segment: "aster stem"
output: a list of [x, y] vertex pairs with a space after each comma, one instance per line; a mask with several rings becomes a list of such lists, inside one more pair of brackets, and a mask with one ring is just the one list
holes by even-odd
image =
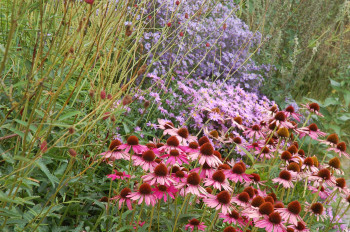
[[179, 212], [177, 216], [176, 215], [176, 219], [174, 225], [173, 232], [175, 232], [176, 228], [176, 225], [180, 215], [185, 204], [189, 196], [190, 195], [187, 195], [184, 200]]

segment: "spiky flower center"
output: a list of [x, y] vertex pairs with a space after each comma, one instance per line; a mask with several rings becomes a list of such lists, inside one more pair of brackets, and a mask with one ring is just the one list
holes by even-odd
[[346, 150], [346, 146], [345, 142], [341, 142], [337, 144], [337, 148], [342, 152], [345, 152]]
[[331, 159], [328, 164], [332, 167], [336, 169], [339, 169], [341, 165], [340, 159], [337, 157], [335, 157]]
[[139, 143], [139, 139], [135, 136], [131, 135], [133, 136], [129, 136], [127, 140], [127, 144], [130, 145], [138, 145]]
[[305, 224], [301, 222], [298, 222], [297, 226], [296, 227], [297, 230], [301, 231], [305, 229]]
[[237, 198], [241, 201], [245, 203], [248, 203], [250, 199], [249, 194], [247, 192], [243, 192], [239, 194]]
[[127, 198], [128, 194], [132, 192], [130, 188], [123, 188], [125, 189], [121, 190], [120, 194], [121, 198], [125, 198], [123, 199]]
[[260, 126], [258, 125], [253, 125], [252, 128], [253, 131], [260, 131]]
[[262, 203], [259, 207], [259, 212], [264, 215], [268, 215], [272, 213], [274, 210], [274, 208], [271, 202], [266, 202]]
[[164, 128], [166, 129], [170, 129], [174, 128], [174, 124], [171, 122], [167, 122], [166, 124], [165, 122]]
[[290, 105], [291, 106], [288, 106], [285, 110], [285, 111], [290, 113], [294, 113], [295, 111], [294, 107]]
[[180, 170], [175, 173], [176, 175], [176, 177], [181, 178], [183, 178], [185, 175], [186, 174], [182, 171]]
[[333, 133], [334, 134], [331, 134], [328, 136], [326, 140], [329, 142], [333, 143], [334, 144], [338, 144], [339, 140], [339, 138], [337, 134]]
[[199, 145], [198, 144], [197, 142], [190, 142], [189, 144], [189, 148], [193, 149], [197, 149]]
[[167, 144], [168, 146], [172, 146], [176, 147], [179, 146], [179, 140], [175, 137], [177, 136], [172, 136], [167, 139]]
[[154, 161], [155, 157], [156, 157], [154, 152], [152, 150], [149, 150], [145, 151], [142, 155], [143, 160], [144, 160], [149, 162]]
[[292, 158], [292, 154], [288, 151], [284, 151], [281, 155], [281, 159], [288, 161], [289, 160]]
[[222, 191], [216, 196], [219, 203], [224, 204], [225, 204], [225, 205], [230, 203], [231, 199], [231, 196], [229, 192], [225, 190], [223, 191]]
[[284, 180], [290, 181], [291, 179], [291, 175], [289, 171], [284, 170], [280, 172], [279, 177], [280, 178]]
[[114, 151], [118, 150], [118, 146], [122, 145], [122, 143], [117, 139], [113, 140], [110, 144], [109, 149], [110, 151]]
[[287, 150], [292, 154], [296, 154], [298, 151], [297, 147], [295, 145], [291, 145]]
[[225, 180], [225, 173], [224, 175], [223, 171], [219, 170], [215, 172], [212, 176], [213, 180], [218, 181], [216, 182], [223, 183]]
[[289, 203], [287, 209], [288, 207], [288, 210], [292, 213], [297, 215], [299, 214], [301, 210], [301, 206], [299, 202], [297, 201], [293, 201]]
[[168, 188], [164, 185], [159, 185], [158, 188], [160, 191], [165, 192], [167, 189]]
[[162, 163], [159, 164], [155, 167], [154, 172], [156, 175], [157, 176], [163, 177], [167, 175], [168, 173], [167, 167]]
[[329, 180], [331, 176], [330, 171], [327, 169], [322, 169], [318, 172], [318, 176], [325, 180]]
[[214, 150], [214, 149], [210, 143], [207, 143], [203, 144], [200, 148], [201, 155], [202, 154], [206, 156], [211, 156], [213, 154]]
[[187, 129], [185, 128], [180, 128], [177, 132], [178, 135], [183, 138], [187, 139], [189, 135], [189, 133]]
[[243, 121], [241, 117], [238, 116], [234, 118], [234, 121], [239, 124], [242, 125]]
[[316, 132], [318, 129], [317, 125], [314, 123], [313, 123], [308, 126], [308, 127], [310, 131], [312, 131]]
[[274, 213], [269, 214], [269, 221], [274, 224], [280, 224], [281, 222], [281, 217], [279, 213], [277, 212], [272, 212]]
[[310, 103], [309, 106], [310, 109], [315, 111], [319, 111], [320, 110], [320, 106], [316, 103]]
[[314, 162], [312, 158], [311, 157], [307, 157], [306, 159], [305, 157], [304, 164], [307, 166], [313, 166], [314, 164]]
[[213, 137], [216, 138], [220, 137], [219, 136], [218, 132], [216, 130], [212, 130], [209, 134]]
[[190, 224], [194, 226], [198, 226], [200, 223], [201, 222], [197, 219], [191, 219], [189, 222]]
[[206, 136], [202, 136], [204, 137], [201, 137], [198, 141], [199, 146], [201, 146], [206, 143], [207, 143], [211, 142], [209, 140]]
[[285, 121], [286, 119], [286, 118], [285, 114], [281, 111], [280, 111], [276, 113], [275, 118], [277, 121]]
[[293, 162], [294, 163], [290, 163], [287, 168], [287, 170], [290, 170], [296, 172], [300, 172], [300, 167], [297, 163]]
[[253, 187], [249, 186], [250, 187], [246, 187], [243, 191], [248, 193], [250, 198], [252, 198], [254, 195], [255, 194], [254, 189]]
[[243, 143], [242, 142], [241, 138], [240, 137], [237, 137], [233, 138], [234, 143], [239, 144]]
[[243, 174], [244, 172], [244, 168], [239, 164], [237, 163], [233, 166], [232, 171], [233, 173], [238, 174]]
[[170, 156], [176, 157], [180, 155], [179, 151], [175, 149], [174, 149], [170, 151]]
[[239, 214], [236, 210], [232, 210], [230, 214], [229, 213], [230, 218], [232, 218], [236, 219], [236, 220], [240, 218]]
[[253, 199], [251, 203], [251, 205], [255, 207], [259, 207], [261, 205], [265, 202], [263, 198], [261, 196], [257, 196], [254, 198]]
[[259, 182], [261, 179], [259, 174], [253, 173], [251, 175], [253, 180], [256, 182]]
[[336, 181], [336, 185], [341, 188], [343, 189], [346, 185], [346, 182], [344, 178], [337, 178]]
[[319, 215], [323, 213], [323, 205], [321, 203], [317, 202], [315, 203], [313, 203], [310, 208], [311, 208], [312, 212], [315, 214]]
[[200, 177], [198, 173], [193, 172], [189, 174], [187, 178], [187, 183], [193, 185], [197, 186], [198, 184], [199, 186], [200, 181]]
[[143, 195], [147, 195], [151, 194], [152, 190], [151, 186], [147, 183], [143, 183], [139, 188], [139, 193], [141, 193]]

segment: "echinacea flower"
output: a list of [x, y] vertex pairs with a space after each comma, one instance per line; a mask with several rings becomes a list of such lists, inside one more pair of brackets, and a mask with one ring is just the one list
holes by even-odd
[[259, 125], [254, 125], [250, 128], [246, 128], [244, 132], [243, 133], [246, 137], [251, 138], [259, 139], [260, 138], [264, 138], [264, 135], [261, 130]]
[[175, 195], [177, 191], [177, 189], [175, 189], [173, 185], [168, 186], [166, 185], [159, 185], [155, 187], [157, 188], [153, 188], [154, 194], [157, 198], [158, 199], [164, 199], [164, 202], [167, 202], [167, 196], [172, 197], [170, 198], [175, 199]]
[[191, 232], [196, 229], [198, 230], [196, 231], [205, 231], [206, 225], [205, 227], [204, 222], [200, 222], [198, 219], [192, 218], [194, 219], [189, 220], [189, 223], [185, 225], [185, 229], [188, 230], [189, 228]]
[[309, 104], [303, 104], [301, 105], [307, 108], [305, 109], [307, 109], [311, 112], [321, 117], [325, 117], [319, 112], [320, 110], [320, 106], [316, 103], [311, 103]]
[[200, 148], [200, 157], [198, 162], [202, 165], [205, 163], [206, 163], [211, 167], [216, 167], [223, 163], [221, 161], [217, 156], [214, 155], [214, 149], [210, 143], [204, 143]]
[[201, 179], [198, 173], [192, 172], [187, 177], [186, 182], [179, 183], [176, 185], [174, 186], [180, 191], [180, 195], [183, 196], [188, 195], [186, 194], [190, 193], [194, 195], [201, 196], [201, 194], [207, 195], [207, 191], [201, 186], [200, 185]]
[[297, 223], [303, 220], [302, 219], [299, 215], [299, 214], [301, 211], [301, 206], [299, 202], [300, 201], [293, 201], [288, 204], [287, 208], [279, 208], [274, 211], [280, 212], [279, 213], [283, 220], [291, 223], [295, 225], [299, 224]]
[[232, 198], [232, 202], [233, 202], [240, 206], [245, 207], [249, 206], [249, 202], [250, 198], [249, 194], [247, 192], [243, 192], [241, 193], [236, 196]]
[[122, 180], [126, 178], [128, 178], [132, 177], [124, 172], [119, 172], [116, 170], [114, 170], [114, 174], [109, 174], [108, 173], [107, 178], [109, 178], [113, 180], [117, 179], [121, 179]]
[[317, 175], [308, 176], [310, 181], [315, 181], [319, 183], [320, 182], [325, 182], [328, 186], [333, 187], [335, 186], [335, 178], [330, 172], [328, 169], [325, 168], [318, 171]]
[[178, 128], [175, 128], [167, 130], [167, 132], [169, 135], [174, 136], [179, 140], [180, 144], [186, 145], [190, 142], [196, 141], [196, 136], [194, 136], [190, 135], [187, 128], [182, 128], [176, 129]]
[[242, 228], [247, 224], [246, 220], [242, 217], [240, 215], [238, 211], [234, 209], [231, 209], [231, 212], [227, 214], [221, 213], [219, 213], [220, 218], [221, 218], [225, 219], [223, 221], [224, 224], [226, 222], [230, 224], [235, 224], [241, 226]]
[[290, 227], [294, 229], [294, 232], [308, 232], [310, 231], [306, 226], [305, 222], [298, 222], [297, 225], [294, 225]]
[[317, 221], [322, 220], [320, 221], [324, 221], [327, 217], [326, 213], [322, 204], [323, 203], [317, 202], [311, 204], [307, 202], [305, 202], [305, 211], [311, 213], [315, 216], [316, 216]]
[[187, 153], [189, 158], [193, 161], [194, 160], [196, 160], [199, 155], [200, 151], [199, 150], [199, 144], [197, 142], [193, 141], [194, 142], [190, 142], [188, 146], [182, 146], [180, 147], [182, 151], [186, 152]]
[[324, 167], [336, 172], [337, 174], [341, 174], [342, 175], [345, 173], [340, 169], [341, 165], [340, 159], [337, 157], [333, 157], [335, 158], [330, 159], [328, 163], [328, 164], [324, 165]]
[[215, 169], [214, 168], [210, 166], [205, 162], [202, 166], [200, 169], [200, 167], [192, 169], [191, 172], [197, 172], [202, 171], [199, 174], [201, 178], [204, 178], [211, 177], [215, 171]]
[[223, 171], [219, 170], [212, 174], [212, 176], [204, 180], [204, 185], [207, 186], [213, 186], [213, 188], [220, 190], [222, 189], [230, 191], [232, 191], [232, 190], [229, 184]]
[[181, 148], [180, 143], [176, 136], [172, 136], [167, 139], [166, 144], [159, 148], [160, 151], [163, 152], [168, 153], [172, 150], [177, 150], [182, 151]]
[[285, 107], [287, 108], [283, 111], [287, 117], [293, 116], [292, 117], [299, 122], [300, 121], [300, 117], [303, 115], [296, 113], [294, 107], [290, 105], [291, 106]]
[[131, 200], [138, 201], [139, 206], [142, 202], [145, 202], [146, 205], [150, 205], [154, 206], [156, 203], [157, 202], [156, 197], [153, 193], [150, 184], [146, 183], [142, 183], [144, 184], [141, 184], [137, 192], [128, 193], [130, 194], [128, 196]]
[[137, 156], [137, 155], [132, 156], [133, 161], [135, 166], [141, 166], [144, 171], [153, 171], [155, 166], [157, 166], [157, 162], [155, 162], [156, 156], [153, 150], [147, 150], [143, 152], [141, 156]]
[[232, 200], [231, 195], [228, 191], [224, 190], [225, 191], [222, 191], [215, 196], [211, 195], [211, 194], [206, 197], [208, 198], [204, 198], [203, 201], [205, 203], [210, 207], [216, 209], [216, 210], [220, 210], [221, 208], [221, 212], [224, 214], [227, 214], [231, 212], [231, 210], [233, 207], [231, 203], [232, 203]]
[[292, 176], [290, 172], [286, 170], [284, 170], [280, 172], [279, 177], [272, 179], [273, 182], [276, 183], [282, 184], [284, 188], [293, 188], [294, 186], [292, 182]]
[[166, 166], [162, 163], [160, 163], [154, 168], [153, 172], [150, 173], [146, 175], [142, 176], [142, 179], [152, 185], [155, 185], [156, 183], [162, 185], [171, 185], [174, 181], [168, 173], [168, 170]]
[[331, 194], [332, 193], [322, 186], [321, 187], [319, 192], [319, 186], [308, 186], [308, 189], [312, 191], [313, 195], [314, 193], [318, 193], [320, 198], [323, 199], [327, 199]]
[[327, 140], [318, 140], [320, 143], [325, 144], [326, 144], [332, 147], [336, 147], [339, 142], [339, 138], [337, 134], [335, 133], [331, 134], [325, 139]]
[[313, 123], [309, 125], [309, 126], [296, 129], [295, 130], [300, 136], [300, 138], [304, 137], [305, 135], [309, 135], [312, 139], [317, 140], [319, 136], [323, 136], [322, 137], [326, 135], [326, 133], [322, 132], [317, 126], [315, 123]]
[[124, 150], [125, 152], [129, 152], [131, 147], [135, 154], [140, 154], [148, 149], [145, 145], [141, 145], [139, 144], [139, 140], [135, 135], [134, 137], [133, 135], [128, 137], [127, 142], [126, 144], [119, 145], [118, 148]]
[[338, 191], [346, 195], [350, 193], [349, 189], [346, 186], [346, 181], [345, 179], [341, 177], [342, 178], [337, 178], [336, 181], [336, 185], [333, 191]]
[[278, 127], [292, 128], [294, 127], [293, 124], [287, 121], [287, 118], [284, 112], [282, 111], [280, 111], [276, 113], [272, 121], [268, 123], [273, 124], [274, 124]]
[[247, 182], [251, 182], [251, 175], [245, 173], [246, 169], [246, 167], [244, 163], [243, 162], [239, 162], [235, 164], [234, 165], [231, 170], [225, 170], [226, 177], [230, 180], [234, 182], [240, 182], [242, 183]]
[[241, 117], [239, 116], [237, 116], [233, 118], [231, 117], [228, 118], [231, 119], [232, 125], [233, 128], [237, 128], [243, 130], [246, 128], [242, 125], [243, 123], [243, 121]]
[[129, 159], [129, 155], [128, 152], [124, 151], [119, 148], [118, 147], [123, 144], [117, 139], [115, 139], [110, 143], [109, 150], [98, 155], [104, 156], [102, 157], [105, 159], [109, 159], [112, 161], [122, 159], [127, 160]]
[[186, 154], [184, 153], [180, 150], [180, 151], [176, 149], [171, 149], [173, 150], [170, 150], [169, 154], [166, 154], [161, 157], [162, 159], [167, 158], [166, 164], [170, 164], [173, 165], [177, 164], [182, 165], [184, 163], [188, 164], [188, 160]]
[[164, 135], [168, 134], [167, 133], [167, 130], [172, 129], [174, 128], [174, 124], [169, 120], [163, 119], [157, 119], [159, 124], [160, 125], [157, 125], [158, 128], [164, 130], [163, 136]]
[[121, 209], [121, 208], [123, 204], [123, 203], [127, 203], [126, 204], [129, 210], [132, 210], [132, 206], [131, 201], [129, 195], [132, 192], [130, 188], [123, 188], [125, 189], [121, 190], [120, 194], [110, 199], [113, 200], [119, 201], [119, 209]]
[[305, 157], [303, 164], [301, 168], [302, 170], [306, 170], [313, 173], [318, 171], [318, 169], [316, 166], [315, 168], [314, 161], [311, 157], [307, 157], [306, 159]]
[[286, 232], [286, 227], [283, 225], [281, 216], [280, 215], [278, 212], [272, 212], [268, 217], [258, 221], [255, 224], [256, 227], [264, 229], [268, 232]]
[[331, 151], [333, 151], [337, 153], [340, 157], [343, 155], [347, 158], [350, 159], [350, 155], [347, 153], [346, 152], [346, 146], [345, 142], [342, 142], [338, 143], [336, 147], [332, 147], [326, 150]]

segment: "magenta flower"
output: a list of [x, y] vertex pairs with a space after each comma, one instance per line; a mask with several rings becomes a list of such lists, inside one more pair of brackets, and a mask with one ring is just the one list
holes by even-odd
[[162, 162], [155, 167], [153, 172], [146, 175], [142, 176], [142, 179], [146, 182], [151, 183], [149, 184], [154, 185], [157, 183], [163, 185], [171, 185], [174, 181], [168, 174], [168, 169]]
[[306, 105], [304, 104], [300, 104], [303, 106], [311, 112], [321, 117], [325, 117], [319, 112], [320, 110], [320, 106], [316, 103], [311, 103]]
[[189, 160], [193, 160], [192, 161], [197, 159], [200, 153], [199, 147], [198, 143], [194, 141], [195, 142], [190, 142], [188, 146], [181, 146], [181, 150], [187, 153], [189, 158], [191, 159]]
[[276, 113], [272, 121], [269, 122], [269, 124], [273, 124], [275, 123], [277, 127], [293, 128], [294, 127], [293, 124], [287, 121], [287, 118], [284, 112], [282, 111], [280, 111]]
[[226, 177], [230, 180], [236, 183], [236, 182], [240, 182], [242, 183], [247, 182], [251, 182], [251, 175], [245, 173], [246, 169], [246, 167], [244, 163], [242, 162], [240, 162], [233, 165], [232, 169], [228, 170], [225, 170]]
[[290, 105], [291, 106], [289, 106], [283, 111], [287, 117], [293, 116], [292, 117], [299, 122], [300, 121], [300, 117], [303, 115], [296, 113], [295, 114], [295, 110], [294, 107]]
[[190, 171], [193, 172], [199, 172], [201, 169], [200, 175], [199, 173], [200, 177], [201, 178], [205, 178], [210, 177], [214, 174], [215, 170], [215, 169], [211, 167], [206, 163], [204, 163], [202, 167], [203, 168], [195, 168]]
[[265, 218], [256, 222], [255, 225], [256, 227], [264, 229], [268, 232], [286, 232], [286, 227], [282, 224], [282, 220], [280, 214], [277, 212], [273, 212], [267, 217], [269, 218]]
[[164, 202], [167, 202], [167, 196], [172, 197], [170, 198], [175, 199], [175, 195], [177, 191], [177, 189], [172, 185], [168, 186], [164, 185], [159, 185], [155, 187], [157, 188], [153, 188], [154, 194], [155, 195], [157, 199], [164, 199]]
[[139, 141], [137, 137], [135, 136], [129, 136], [126, 144], [121, 144], [123, 145], [118, 146], [118, 149], [121, 149], [127, 151], [125, 152], [129, 152], [131, 147], [135, 154], [140, 154], [148, 149], [147, 146], [143, 145], [139, 145]]
[[282, 170], [279, 175], [279, 177], [272, 179], [272, 182], [280, 184], [282, 184], [284, 188], [293, 188], [294, 186], [292, 182], [292, 176], [290, 172], [286, 170]]
[[161, 157], [162, 159], [167, 158], [166, 164], [168, 164], [175, 165], [176, 163], [180, 165], [182, 165], [184, 163], [189, 164], [188, 161], [187, 157], [181, 150], [173, 149], [174, 150], [170, 150], [169, 154], [164, 155]]
[[308, 126], [309, 127], [304, 127], [296, 129], [295, 130], [300, 136], [300, 138], [304, 137], [305, 135], [309, 135], [312, 139], [317, 140], [318, 137], [320, 136], [324, 136], [327, 134], [319, 130], [316, 124], [313, 123]]
[[218, 170], [210, 177], [204, 180], [204, 185], [207, 186], [214, 186], [212, 187], [219, 190], [223, 189], [228, 191], [232, 191], [231, 186], [230, 188], [229, 182], [228, 182], [224, 173], [222, 170]]
[[244, 132], [242, 133], [245, 135], [249, 138], [256, 138], [254, 139], [264, 138], [264, 135], [261, 130], [259, 125], [254, 125], [250, 128], [246, 128]]
[[139, 206], [143, 201], [144, 203], [145, 201], [146, 205], [150, 205], [154, 206], [156, 204], [157, 200], [155, 195], [153, 194], [151, 186], [147, 183], [143, 183], [139, 188], [140, 189], [136, 192], [130, 193], [129, 194], [128, 196], [131, 200], [138, 201]]
[[279, 212], [281, 217], [284, 221], [289, 222], [295, 225], [297, 225], [299, 220], [299, 222], [303, 220], [302, 219], [299, 215], [299, 214], [301, 211], [301, 206], [299, 202], [297, 201], [293, 201], [288, 204], [287, 208], [278, 208], [274, 210], [278, 212]]
[[108, 173], [107, 178], [111, 178], [113, 180], [117, 179], [121, 179], [122, 180], [126, 178], [130, 178], [131, 176], [126, 174], [125, 172], [119, 172], [116, 170], [114, 170], [114, 174], [109, 174]]
[[303, 222], [298, 222], [297, 225], [293, 225], [290, 227], [294, 229], [294, 232], [307, 232], [311, 231], [307, 228], [305, 223]]
[[131, 201], [129, 195], [132, 192], [130, 188], [124, 188], [120, 193], [120, 194], [110, 199], [113, 200], [119, 201], [119, 208], [120, 210], [123, 204], [123, 203], [127, 203], [126, 204], [129, 210], [132, 210], [132, 206]]
[[156, 155], [155, 154], [152, 150], [147, 150], [143, 152], [141, 156], [136, 155], [132, 156], [133, 161], [135, 166], [141, 166], [144, 171], [149, 171], [153, 172], [154, 168], [158, 165], [157, 162], [155, 162]]
[[109, 159], [112, 161], [121, 159], [128, 160], [130, 156], [128, 153], [128, 152], [122, 150], [118, 148], [122, 144], [117, 138], [110, 143], [109, 150], [98, 155], [104, 156], [102, 157], [105, 159]]
[[240, 225], [243, 229], [246, 226], [247, 222], [247, 221], [240, 216], [239, 212], [234, 209], [231, 209], [231, 212], [228, 214], [219, 213], [220, 218], [224, 218], [223, 223], [228, 222], [226, 223]]
[[337, 144], [336, 147], [332, 147], [326, 150], [331, 151], [333, 151], [337, 153], [340, 157], [343, 155], [347, 158], [350, 159], [350, 155], [347, 153], [346, 152], [346, 146], [345, 142], [341, 142]]
[[205, 231], [206, 226], [205, 226], [203, 222], [201, 222], [197, 219], [194, 218], [194, 219], [189, 220], [189, 223], [185, 225], [185, 229], [188, 230], [189, 228], [191, 232], [196, 229], [199, 231]]
[[222, 214], [226, 214], [230, 213], [232, 208], [233, 208], [232, 204], [232, 200], [231, 195], [228, 191], [225, 190], [214, 196], [210, 194], [205, 199], [204, 197], [203, 202], [207, 204], [208, 206], [217, 210], [219, 210], [221, 209]]

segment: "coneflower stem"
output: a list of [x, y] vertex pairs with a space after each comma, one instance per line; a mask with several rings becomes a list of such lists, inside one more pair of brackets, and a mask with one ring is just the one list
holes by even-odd
[[136, 228], [135, 231], [137, 231], [140, 220], [142, 215], [142, 211], [144, 206], [145, 200], [144, 200], [141, 205], [140, 213], [136, 224]]
[[159, 232], [159, 225], [160, 211], [160, 201], [158, 201], [157, 211], [158, 215], [157, 218], [157, 226]]
[[[308, 180], [308, 176], [306, 176], [304, 188], [303, 195], [302, 197], [304, 198], [305, 196], [307, 186]], [[293, 188], [293, 190], [294, 190], [294, 189]]]
[[211, 224], [210, 223], [209, 231], [212, 231], [212, 229], [216, 222], [218, 217], [218, 212], [219, 212], [217, 209], [215, 215]]
[[290, 192], [290, 188], [288, 188], [286, 199], [286, 201], [288, 201]]
[[148, 231], [150, 232], [151, 230], [153, 217], [154, 211], [155, 206], [152, 207], [152, 208], [150, 220], [149, 226], [149, 230]]
[[176, 219], [174, 225], [173, 232], [177, 231], [176, 230], [176, 225], [180, 215], [185, 204], [187, 200], [189, 195], [187, 195], [184, 200], [179, 212], [177, 216], [176, 215]]

